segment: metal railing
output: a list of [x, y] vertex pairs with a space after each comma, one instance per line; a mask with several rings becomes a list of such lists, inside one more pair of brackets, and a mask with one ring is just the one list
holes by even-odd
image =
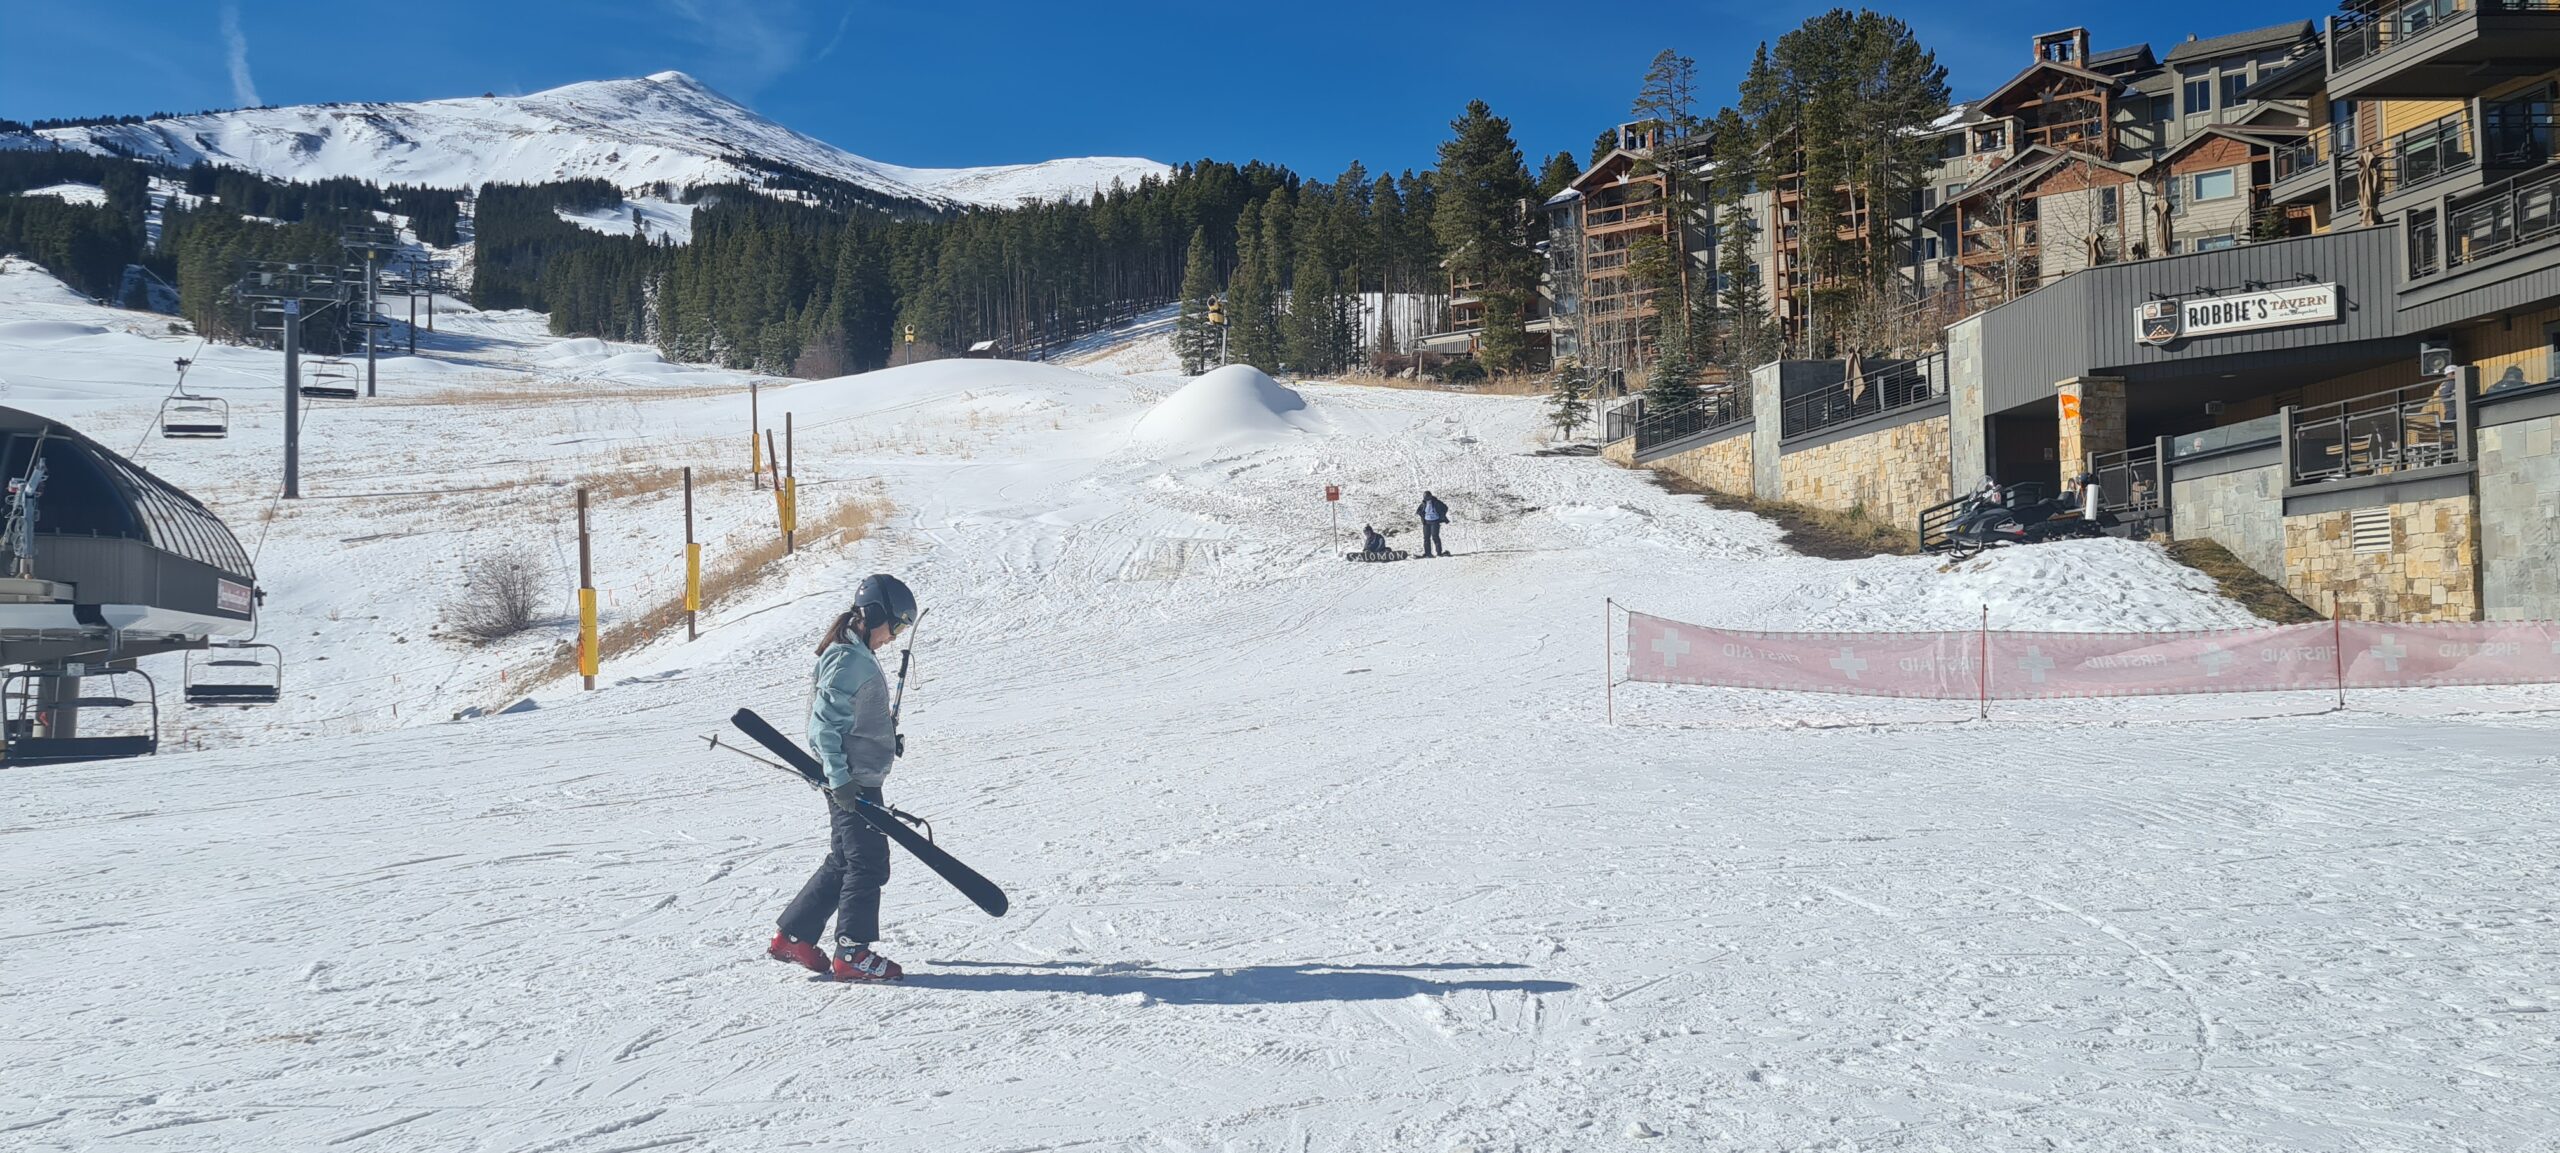
[[2344, 15], [2333, 21], [2330, 38], [2331, 70], [2342, 70], [2387, 50], [2463, 13], [2455, 0], [2409, 0], [2403, 3], [2381, 6], [2369, 12]]
[[2317, 133], [2298, 140], [2275, 146], [2272, 158], [2272, 181], [2279, 184], [2302, 172], [2319, 169], [2325, 162], [2326, 143], [2325, 134]]
[[2292, 424], [2290, 452], [2292, 484], [2309, 484], [2349, 479], [2449, 463], [2460, 459], [2458, 403], [2452, 376], [2442, 382], [2413, 385], [2326, 405], [2296, 410]]
[[1924, 509], [1917, 515], [1916, 534], [1921, 548], [1926, 552], [1937, 552], [1951, 547], [1953, 543], [1951, 533], [1957, 518], [1973, 495], [1969, 493]]
[[2555, 124], [2560, 118], [2547, 111], [2537, 112], [2527, 103], [2484, 105], [2479, 150], [2484, 164], [2494, 168], [2531, 169], [2552, 161], [2560, 152], [2555, 146]]
[[2159, 446], [2156, 442], [2121, 451], [2093, 454], [2088, 463], [2088, 471], [2095, 474], [2102, 509], [2126, 521], [2150, 519], [2159, 515], [2165, 507], [2166, 486], [2163, 482]]
[[2560, 234], [2560, 171], [2515, 183], [2480, 200], [2453, 208], [2447, 219], [2448, 250], [2444, 260], [2448, 270], [2493, 257], [2503, 251]]
[[1716, 385], [1703, 392], [1698, 401], [1680, 408], [1646, 414], [1635, 425], [1636, 450], [1639, 456], [1656, 447], [1739, 424], [1752, 417], [1750, 386], [1746, 383], [1741, 385]]
[[1602, 415], [1602, 439], [1604, 443], [1611, 443], [1637, 434], [1643, 415], [1643, 401], [1641, 397], [1636, 397], [1621, 405], [1603, 410]]
[[1944, 353], [1935, 352], [1913, 360], [1887, 363], [1867, 370], [1857, 379], [1816, 389], [1784, 402], [1781, 413], [1781, 436], [1790, 438], [1943, 399]]
[[2383, 165], [2386, 193], [2396, 194], [2474, 167], [2478, 158], [2471, 146], [2466, 115], [2457, 112], [2391, 138]]

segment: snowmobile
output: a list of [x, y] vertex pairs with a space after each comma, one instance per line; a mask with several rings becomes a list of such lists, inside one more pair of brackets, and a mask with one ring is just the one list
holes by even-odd
[[[1990, 486], [1968, 498], [1949, 527], [1947, 535], [1949, 550], [1957, 559], [1969, 559], [1988, 548], [2103, 535], [2116, 519], [2102, 510], [2093, 518], [2086, 515], [2082, 502], [2060, 496], [2046, 497], [2041, 482], [2021, 482], [1993, 490]], [[2085, 475], [2078, 479], [2084, 487], [2094, 482], [2094, 477]]]

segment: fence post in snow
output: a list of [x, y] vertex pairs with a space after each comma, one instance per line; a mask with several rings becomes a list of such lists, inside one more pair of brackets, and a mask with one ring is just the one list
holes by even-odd
[[2331, 615], [2333, 626], [2333, 657], [2336, 671], [2337, 707], [2342, 710], [2346, 707], [2344, 687], [2343, 629], [2337, 593], [2333, 590], [2331, 594]]
[[1978, 719], [1987, 719], [1988, 679], [1989, 668], [1988, 647], [1988, 604], [1983, 606], [1977, 663], [1978, 681]]
[[580, 617], [579, 650], [578, 656], [584, 691], [593, 691], [600, 663], [596, 592], [592, 581], [590, 536], [588, 526], [588, 491], [582, 487], [577, 492], [577, 524], [579, 548], [579, 587], [578, 596]]
[[698, 639], [697, 617], [700, 606], [700, 547], [694, 535], [693, 481], [691, 468], [687, 465], [683, 470], [683, 485], [686, 585], [684, 606], [686, 611], [689, 642]]
[[763, 463], [759, 432], [760, 428], [758, 382], [750, 381], [750, 418], [751, 482], [755, 490], [761, 491], [763, 487], [762, 477]]
[[1614, 726], [1614, 603], [1613, 598], [1604, 598], [1604, 699], [1608, 724]]

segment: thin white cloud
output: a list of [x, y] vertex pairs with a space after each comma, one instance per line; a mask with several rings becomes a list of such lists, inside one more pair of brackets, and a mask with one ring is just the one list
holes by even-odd
[[224, 3], [220, 11], [221, 29], [227, 45], [228, 66], [234, 103], [243, 107], [254, 107], [262, 104], [255, 87], [248, 59], [248, 44], [240, 26], [237, 4]]
[[833, 35], [822, 49], [809, 59], [811, 64], [824, 60], [833, 53], [843, 40], [855, 10], [852, 5], [848, 5], [842, 15]]
[[799, 4], [774, 0], [659, 0], [659, 7], [675, 20], [682, 35], [707, 52], [703, 69], [710, 80], [741, 95], [751, 94], [804, 62], [808, 38], [803, 32], [804, 22]]

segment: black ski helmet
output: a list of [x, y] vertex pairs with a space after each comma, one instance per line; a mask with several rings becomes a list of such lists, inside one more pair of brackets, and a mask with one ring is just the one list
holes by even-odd
[[874, 574], [864, 578], [857, 587], [852, 607], [860, 616], [862, 629], [866, 630], [890, 624], [894, 631], [903, 631], [915, 621], [917, 614], [917, 603], [911, 590], [897, 578], [888, 574]]

